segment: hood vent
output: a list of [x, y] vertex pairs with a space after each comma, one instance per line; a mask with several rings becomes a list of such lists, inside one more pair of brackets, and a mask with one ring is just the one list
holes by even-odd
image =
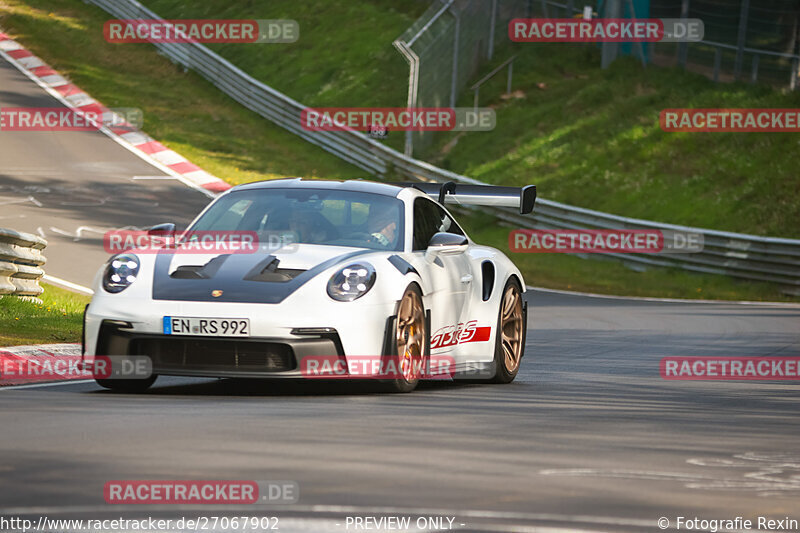
[[186, 265], [178, 266], [175, 271], [170, 274], [170, 277], [176, 279], [212, 279], [229, 255], [224, 255], [213, 258], [204, 265]]
[[266, 260], [260, 263], [245, 276], [244, 280], [268, 282], [286, 282], [290, 281], [307, 270], [300, 269], [283, 269], [279, 268], [280, 259], [270, 255]]

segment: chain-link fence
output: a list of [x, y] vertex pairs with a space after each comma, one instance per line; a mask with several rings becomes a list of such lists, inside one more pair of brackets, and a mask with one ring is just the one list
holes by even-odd
[[[635, 15], [655, 18], [698, 18], [704, 21], [705, 36], [703, 41], [695, 43], [649, 43], [644, 47], [628, 47], [635, 56], [644, 50], [649, 61], [664, 65], [678, 65], [704, 73], [716, 81], [751, 80], [797, 88], [800, 60], [798, 49], [800, 45], [800, 0], [650, 0]], [[533, 17], [570, 18], [583, 12], [586, 5], [603, 16], [609, 6], [610, 0], [435, 0], [426, 12], [393, 43], [410, 64], [408, 107], [455, 106], [456, 101], [482, 62], [507, 59], [494, 57], [495, 49], [508, 41], [508, 25], [511, 19]], [[434, 132], [406, 132], [405, 155], [431, 144]], [[622, 9], [622, 16], [629, 16], [631, 2], [614, 0]]]
[[651, 16], [662, 18], [698, 18], [704, 22], [705, 34], [703, 41], [698, 43], [667, 43], [655, 45], [653, 58], [657, 63], [676, 64], [706, 74], [716, 81], [746, 80], [754, 82], [758, 81], [797, 88], [798, 65], [798, 46], [800, 10], [800, 1], [793, 0], [651, 0]]
[[[482, 62], [493, 59], [495, 45], [502, 39], [507, 40], [507, 29], [509, 21], [516, 17], [527, 17], [530, 13], [530, 0], [436, 0], [425, 13], [394, 42], [395, 47], [401, 52], [410, 64], [410, 71], [408, 105], [412, 107], [454, 107], [457, 99]], [[428, 145], [432, 139], [432, 132], [406, 132], [406, 155], [413, 155], [413, 149]]]

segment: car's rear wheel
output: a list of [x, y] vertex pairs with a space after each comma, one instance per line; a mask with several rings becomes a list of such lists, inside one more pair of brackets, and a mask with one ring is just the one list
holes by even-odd
[[524, 337], [525, 329], [523, 307], [521, 290], [518, 283], [512, 279], [506, 283], [500, 305], [498, 316], [494, 363], [495, 363], [495, 374], [493, 382], [498, 383], [509, 383], [514, 380], [519, 370], [524, 348]]
[[416, 285], [410, 285], [405, 291], [398, 308], [398, 313], [393, 338], [395, 353], [391, 357], [397, 373], [397, 378], [385, 381], [386, 387], [391, 392], [412, 392], [418, 384], [427, 353], [427, 346], [426, 323], [421, 291]]
[[98, 385], [116, 392], [129, 393], [138, 393], [143, 392], [149, 388], [157, 379], [157, 375], [153, 375], [145, 379], [95, 379]]

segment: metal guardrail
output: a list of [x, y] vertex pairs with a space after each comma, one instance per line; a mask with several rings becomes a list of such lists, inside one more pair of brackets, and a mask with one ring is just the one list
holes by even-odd
[[39, 295], [44, 291], [38, 284], [44, 273], [41, 267], [46, 261], [41, 251], [47, 246], [47, 241], [38, 236], [6, 229], [0, 229], [0, 296], [7, 295], [34, 297]]
[[[522, 216], [509, 209], [485, 208], [497, 217], [518, 227], [535, 229], [556, 228], [621, 229], [648, 228], [700, 233], [704, 235], [705, 250], [694, 254], [602, 254], [618, 258], [631, 267], [641, 269], [650, 266], [674, 267], [691, 271], [727, 275], [745, 279], [780, 283], [794, 293], [800, 293], [800, 240], [763, 237], [667, 224], [618, 216], [537, 198], [534, 215]], [[377, 176], [439, 182], [453, 181], [461, 183], [482, 184], [481, 182], [406, 156], [356, 131], [307, 131], [301, 127], [301, 113], [305, 106], [250, 76], [220, 56], [198, 43], [165, 44], [154, 43], [159, 52], [180, 65], [193, 69], [233, 99], [265, 118], [335, 155]], [[126, 19], [159, 19], [157, 15], [134, 0], [89, 0], [115, 17]]]

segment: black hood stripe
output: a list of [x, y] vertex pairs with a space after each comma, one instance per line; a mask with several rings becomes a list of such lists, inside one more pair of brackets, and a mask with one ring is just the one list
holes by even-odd
[[[280, 303], [321, 272], [343, 261], [374, 252], [374, 250], [362, 250], [336, 256], [300, 274], [289, 281], [281, 282], [258, 281], [245, 279], [254, 268], [268, 257], [264, 254], [232, 254], [219, 261], [219, 267], [209, 279], [188, 279], [174, 278], [169, 275], [169, 268], [174, 254], [158, 254], [154, 266], [152, 298], [158, 300], [195, 301], [239, 303]], [[223, 293], [218, 297], [212, 297], [212, 291], [219, 291]]]

